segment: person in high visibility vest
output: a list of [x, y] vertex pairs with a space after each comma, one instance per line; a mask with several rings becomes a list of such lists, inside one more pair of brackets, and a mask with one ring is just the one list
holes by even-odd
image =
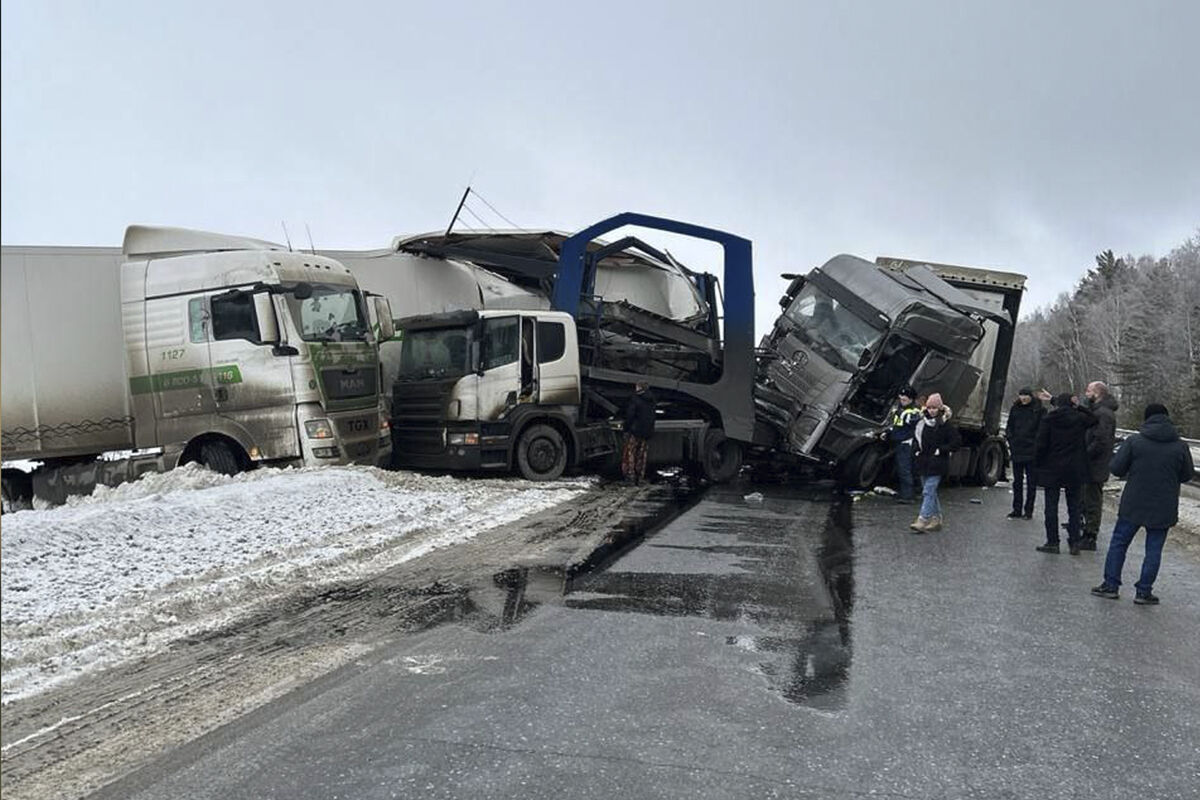
[[899, 393], [897, 403], [894, 407], [890, 427], [884, 434], [885, 439], [890, 443], [892, 447], [898, 487], [897, 502], [907, 504], [913, 502], [916, 494], [916, 480], [914, 472], [913, 442], [915, 429], [921, 415], [921, 408], [915, 403], [916, 393], [912, 387], [904, 387]]

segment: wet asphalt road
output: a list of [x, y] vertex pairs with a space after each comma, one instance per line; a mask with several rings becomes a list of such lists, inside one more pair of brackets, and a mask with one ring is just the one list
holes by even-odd
[[[948, 529], [921, 537], [905, 532], [910, 510], [873, 497], [857, 502], [763, 486], [765, 504], [748, 506], [741, 487], [711, 490], [695, 506], [601, 571], [574, 581], [565, 595], [562, 576], [512, 571], [479, 588], [462, 620], [399, 639], [344, 669], [100, 792], [100, 796], [151, 798], [802, 797], [1005, 798], [1194, 798], [1200, 795], [1200, 564], [1168, 544], [1159, 581], [1160, 608], [1134, 606], [1130, 587], [1118, 603], [1094, 598], [1086, 590], [1099, 581], [1102, 553], [1050, 556], [1033, 551], [1042, 538], [1040, 523], [1004, 521], [1009, 499], [1004, 489], [950, 489], [944, 495]], [[1127, 587], [1142, 554], [1139, 536], [1126, 567]]]

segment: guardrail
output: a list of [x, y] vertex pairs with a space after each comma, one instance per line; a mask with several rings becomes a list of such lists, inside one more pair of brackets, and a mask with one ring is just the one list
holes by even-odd
[[[1200, 468], [1200, 440], [1194, 439], [1181, 438], [1190, 448], [1194, 463]], [[1120, 429], [1116, 429], [1115, 433], [1118, 442], [1137, 432], [1136, 430]], [[1200, 485], [1200, 473], [1190, 482], [1194, 485]]]

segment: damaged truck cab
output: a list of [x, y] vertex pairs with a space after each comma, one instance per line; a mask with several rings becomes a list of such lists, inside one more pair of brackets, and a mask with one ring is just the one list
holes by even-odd
[[784, 310], [771, 333], [761, 341], [756, 399], [759, 415], [775, 432], [775, 448], [834, 467], [845, 482], [858, 486], [873, 485], [889, 455], [878, 434], [887, 427], [898, 390], [911, 384], [921, 395], [938, 391], [953, 410], [965, 444], [952, 460], [951, 474], [993, 484], [1003, 472], [1006, 452], [998, 429], [1014, 325], [1025, 277], [1009, 273], [891, 259], [874, 263], [842, 254], [804, 276], [794, 276], [780, 304]]

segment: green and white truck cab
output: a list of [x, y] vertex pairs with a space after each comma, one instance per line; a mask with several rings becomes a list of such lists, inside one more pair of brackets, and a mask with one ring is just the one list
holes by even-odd
[[[381, 395], [379, 341], [394, 335], [388, 301], [362, 292], [347, 267], [328, 257], [295, 252], [271, 242], [182, 229], [130, 226], [122, 248], [3, 247], [3, 444], [5, 498], [12, 501], [35, 493], [54, 502], [99, 483], [115, 484], [146, 471], [167, 470], [192, 460], [228, 474], [260, 464], [391, 464], [390, 425]], [[31, 473], [13, 468], [13, 462], [37, 465]]]
[[[216, 249], [230, 244], [227, 240], [171, 230], [133, 227], [126, 234], [121, 272], [122, 315], [137, 448], [162, 447], [167, 466], [198, 459], [226, 472], [231, 457], [245, 467], [249, 462], [380, 463], [391, 460], [388, 423], [380, 408], [378, 346], [365, 299], [349, 269], [333, 260], [258, 242], [258, 249]], [[390, 309], [377, 312], [382, 325], [390, 327]]]

